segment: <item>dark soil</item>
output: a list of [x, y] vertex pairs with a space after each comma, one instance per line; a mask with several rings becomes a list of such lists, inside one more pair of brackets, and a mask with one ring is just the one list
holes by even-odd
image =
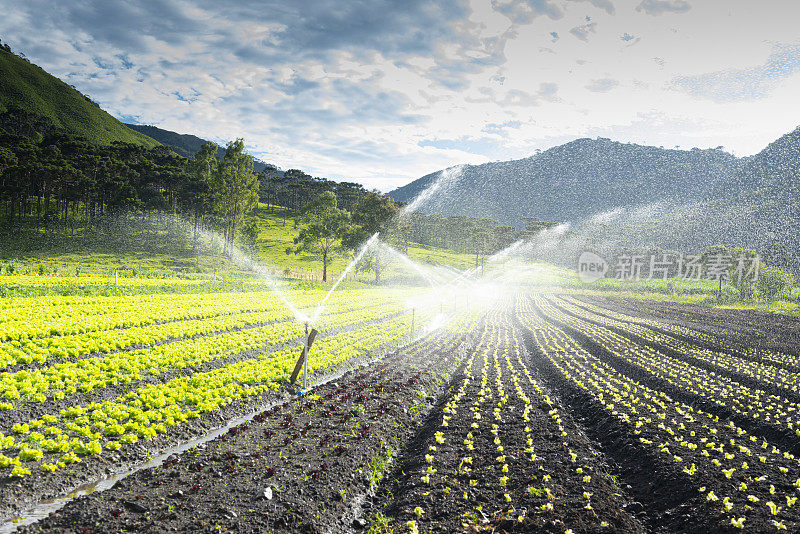
[[[540, 368], [548, 378], [549, 383], [557, 387], [561, 398], [570, 405], [577, 419], [585, 423], [589, 434], [601, 444], [601, 449], [611, 457], [621, 480], [631, 487], [636, 498], [644, 504], [647, 523], [654, 532], [738, 532], [722, 512], [710, 510], [689, 483], [688, 477], [684, 475], [671, 463], [633, 439], [632, 428], [609, 416], [608, 412], [590, 396], [576, 388], [546, 362], [542, 361]], [[691, 405], [719, 418], [720, 422], [716, 428], [721, 443], [737, 435], [725, 422], [732, 421], [752, 435], [779, 447], [796, 455], [800, 453], [796, 436], [741, 416], [732, 411], [695, 396], [660, 379], [633, 365], [619, 359], [587, 335], [565, 323], [553, 321], [586, 350], [607, 363], [622, 375], [627, 376], [658, 391], [662, 391], [677, 401]], [[748, 469], [748, 492], [765, 502], [775, 498], [765, 484], [755, 484], [760, 478], [774, 482], [776, 487], [793, 492], [792, 484], [797, 477], [796, 469], [781, 476], [773, 465], [757, 462]], [[731, 489], [720, 484], [720, 472], [716, 469], [709, 470], [705, 461], [693, 478], [696, 487], [700, 484], [723, 495]], [[762, 508], [755, 508], [748, 516], [747, 531], [758, 532], [774, 531], [773, 518]], [[686, 423], [683, 432], [701, 432], [702, 421], [698, 420], [694, 424]], [[797, 521], [791, 509], [784, 509], [777, 519]], [[656, 443], [661, 442], [656, 434], [646, 436], [644, 430], [641, 435]], [[740, 495], [734, 495], [740, 508], [747, 505]], [[529, 344], [534, 351], [535, 344], [528, 338]], [[711, 513], [698, 513], [702, 508]]]
[[[110, 474], [119, 472], [141, 463], [160, 452], [191, 440], [225, 424], [230, 420], [251, 412], [259, 407], [273, 405], [276, 400], [287, 397], [295, 389], [283, 384], [276, 392], [269, 391], [259, 395], [235, 401], [223, 407], [219, 411], [203, 413], [200, 417], [187, 421], [150, 440], [144, 440], [115, 452], [107, 451], [100, 455], [83, 457], [82, 462], [71, 469], [60, 469], [52, 474], [37, 470], [20, 481], [7, 476], [0, 478], [0, 518], [9, 520], [41, 500], [63, 496], [84, 484]], [[390, 347], [379, 347], [370, 354], [366, 354], [328, 370], [315, 377], [320, 379], [356, 365], [361, 361], [374, 359], [374, 354], [383, 354]], [[92, 393], [94, 401], [115, 398], [120, 392], [114, 393], [113, 388], [105, 388]], [[225, 360], [229, 363], [259, 356], [258, 351], [246, 351]], [[43, 413], [40, 404], [25, 405], [18, 411], [29, 411], [32, 419]], [[55, 413], [73, 403], [73, 399], [59, 401], [54, 409]], [[331, 335], [355, 328], [359, 325], [350, 325], [325, 333]], [[196, 368], [179, 371], [185, 374], [197, 372]], [[46, 453], [57, 457], [60, 453]]]
[[[290, 396], [288, 389], [228, 408], [156, 440], [183, 441], [260, 403], [279, 403], [218, 438], [121, 480], [111, 489], [76, 499], [59, 511], [24, 530], [34, 532], [200, 531], [344, 533], [362, 531], [406, 533], [412, 520], [421, 532], [585, 532], [666, 533], [735, 532], [728, 517], [711, 509], [697, 490], [698, 482], [723, 494], [725, 481], [698, 461], [698, 471], [691, 480], [681, 468], [635, 438], [631, 427], [611, 415], [601, 403], [562, 375], [541, 353], [528, 332], [506, 308], [466, 337], [437, 333], [314, 389], [307, 397]], [[619, 312], [689, 328], [715, 336], [708, 348], [720, 351], [760, 347], [800, 355], [800, 320], [773, 315], [612, 297], [583, 297], [583, 301]], [[568, 324], [559, 324], [579, 345], [624, 375], [720, 418], [720, 442], [736, 433], [724, 427], [726, 419], [786, 450], [798, 452], [798, 440], [682, 390], [618, 357]], [[44, 494], [62, 494], [78, 480], [54, 477], [35, 489], [28, 480], [0, 482], [0, 513]], [[119, 464], [140, 461], [149, 451], [139, 444], [121, 455], [84, 461], [81, 476], [93, 477]], [[774, 466], [752, 464], [752, 478], [769, 473], [783, 492], [798, 475], [774, 477]], [[748, 519], [747, 531], [774, 531], [769, 515], [754, 512]], [[492, 427], [495, 406], [503, 408], [497, 431], [508, 470], [502, 471]], [[470, 407], [480, 398], [483, 418], [475, 429]], [[517, 384], [530, 400], [529, 422], [522, 417], [526, 404], [516, 390]], [[771, 496], [753, 481], [750, 491], [766, 502]], [[429, 466], [437, 470], [430, 483], [422, 481]], [[457, 414], [442, 424], [454, 400]], [[791, 521], [792, 508], [784, 508], [779, 517]], [[471, 431], [475, 447], [470, 451], [464, 439]], [[532, 460], [526, 450], [531, 444], [539, 460]], [[496, 334], [500, 322], [509, 334]], [[636, 344], [643, 341], [618, 330]], [[464, 457], [470, 457], [469, 471], [464, 470]], [[425, 459], [435, 445], [433, 462]], [[592, 492], [588, 509], [584, 491]], [[655, 441], [658, 434], [640, 434]]]
[[[470, 380], [458, 404], [457, 413], [445, 427], [441, 426], [445, 405], [455, 397], [464, 377], [456, 379], [403, 452], [403, 460], [381, 490], [385, 495], [383, 515], [390, 518], [397, 531], [406, 532], [406, 522], [415, 521], [420, 532], [564, 532], [569, 527], [574, 532], [643, 532], [644, 528], [634, 516], [638, 509], [610, 475], [603, 457], [559, 404], [549, 405], [524, 377], [522, 368], [512, 359], [513, 370], [521, 377], [520, 384], [532, 403], [528, 424], [522, 417], [526, 405], [516, 394], [507, 364], [501, 359], [503, 389], [508, 395], [498, 433], [508, 467], [506, 486], [501, 485], [502, 470], [490, 424], [495, 422], [491, 415], [499, 394], [496, 389], [480, 410], [485, 418], [475, 430], [469, 408], [480, 393], [483, 363], [476, 357], [476, 363], [465, 371]], [[529, 428], [535, 453], [540, 459], [533, 462], [526, 453], [526, 423]], [[555, 406], [559, 411], [567, 437], [563, 437], [550, 412]], [[427, 485], [421, 478], [430, 464], [438, 471]], [[487, 384], [490, 388], [496, 384], [497, 372], [490, 362]], [[477, 350], [497, 347], [501, 353], [510, 351], [511, 345], [497, 345], [491, 340], [488, 345]], [[472, 457], [471, 472], [461, 473], [464, 457]], [[470, 431], [474, 437], [474, 450], [469, 450], [463, 441]], [[425, 458], [430, 446], [437, 447], [431, 464]], [[587, 509], [583, 491], [591, 491], [591, 509]], [[436, 431], [443, 431], [444, 444], [435, 439]], [[592, 481], [589, 485], [583, 481], [585, 473], [591, 473]], [[547, 486], [554, 494], [549, 497], [541, 491]], [[576, 464], [570, 460], [569, 450], [576, 454]], [[587, 470], [582, 475], [576, 472], [578, 465]], [[546, 505], [552, 505], [552, 510], [542, 510]]]
[[691, 304], [652, 301], [612, 296], [596, 296], [575, 296], [581, 300], [629, 315], [658, 320], [712, 334], [744, 348], [762, 346], [766, 349], [800, 355], [800, 318], [754, 310], [734, 310], [713, 308]]
[[[757, 419], [741, 415], [727, 406], [718, 404], [708, 399], [676, 386], [655, 374], [616, 356], [596, 341], [581, 331], [568, 324], [548, 318], [578, 341], [589, 352], [605, 361], [620, 373], [648, 386], [653, 389], [667, 393], [671, 398], [720, 417], [720, 419], [732, 421], [738, 426], [761, 439], [765, 439], [785, 450], [800, 455], [800, 440], [795, 433], [780, 427], [761, 422]], [[638, 342], [629, 335], [625, 334], [634, 346]]]

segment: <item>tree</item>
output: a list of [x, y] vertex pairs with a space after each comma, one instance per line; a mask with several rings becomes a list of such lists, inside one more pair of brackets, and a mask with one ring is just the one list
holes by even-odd
[[305, 225], [294, 240], [295, 247], [287, 247], [286, 254], [306, 252], [315, 255], [323, 262], [323, 281], [327, 281], [327, 267], [341, 248], [341, 240], [350, 228], [350, 216], [348, 212], [338, 209], [336, 197], [332, 191], [326, 191], [313, 200], [304, 207], [300, 216], [300, 222]]
[[525, 239], [535, 237], [540, 232], [558, 225], [558, 222], [551, 222], [542, 220], [537, 217], [522, 217], [521, 219], [525, 224], [526, 227], [524, 231], [520, 232], [519, 237]]
[[183, 194], [183, 200], [192, 212], [193, 218], [193, 249], [197, 248], [198, 238], [199, 222], [206, 215], [212, 178], [217, 170], [219, 162], [216, 156], [219, 146], [207, 140], [188, 163], [189, 179]]
[[234, 241], [237, 229], [241, 224], [245, 217], [258, 203], [258, 183], [257, 176], [253, 169], [253, 161], [252, 157], [244, 153], [244, 142], [242, 138], [228, 143], [223, 160], [219, 163], [211, 174], [210, 184], [216, 210], [222, 219], [224, 239], [224, 254], [228, 254]]
[[789, 273], [777, 267], [767, 265], [762, 263], [760, 266], [758, 279], [756, 284], [759, 292], [759, 296], [764, 300], [770, 301], [774, 300], [782, 293], [793, 287], [796, 283], [795, 278]]
[[14, 153], [10, 150], [4, 147], [0, 147], [0, 176], [6, 168], [14, 165], [17, 163], [17, 159]]
[[[387, 234], [390, 226], [394, 221], [399, 210], [397, 205], [391, 197], [373, 191], [365, 194], [356, 202], [353, 210], [352, 219], [355, 226], [347, 234], [343, 240], [343, 245], [352, 250], [356, 250], [373, 235], [377, 233]], [[379, 247], [367, 252], [362, 258], [362, 269], [374, 271], [376, 283], [380, 283], [380, 278], [383, 266]]]

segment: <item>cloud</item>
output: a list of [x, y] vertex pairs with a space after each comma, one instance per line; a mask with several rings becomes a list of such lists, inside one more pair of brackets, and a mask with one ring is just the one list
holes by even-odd
[[509, 18], [513, 22], [517, 24], [530, 24], [536, 17], [544, 15], [553, 20], [559, 19], [563, 16], [563, 12], [559, 6], [550, 0], [492, 0], [491, 3], [493, 9]]
[[444, 149], [464, 151], [472, 154], [476, 154], [491, 157], [495, 155], [503, 147], [497, 139], [489, 137], [481, 137], [477, 138], [469, 136], [463, 136], [456, 139], [427, 139], [419, 142], [419, 147], [431, 147], [439, 149]]
[[671, 88], [685, 92], [696, 97], [708, 99], [717, 102], [740, 102], [750, 100], [763, 99], [783, 80], [795, 74], [800, 72], [800, 44], [776, 46], [765, 63], [755, 67], [744, 69], [732, 69], [706, 73], [696, 76], [679, 76], [672, 81]]
[[691, 8], [690, 4], [684, 0], [643, 0], [636, 8], [637, 11], [643, 11], [647, 14], [657, 16], [666, 13], [684, 13], [690, 10]]
[[[704, 3], [681, 0], [630, 0], [626, 8], [617, 0], [381, 0], [368, 1], [314, 0], [293, 3], [280, 0], [33, 0], [1, 0], [0, 34], [11, 47], [90, 97], [115, 116], [221, 142], [243, 136], [254, 156], [286, 168], [301, 168], [314, 175], [355, 180], [384, 190], [440, 168], [508, 156], [517, 157], [594, 132], [620, 132], [620, 140], [657, 140], [659, 144], [693, 146], [696, 139], [750, 153], [777, 136], [793, 117], [784, 111], [795, 104], [791, 89], [800, 85], [796, 72], [800, 59], [794, 43], [800, 6], [776, 0], [763, 13], [731, 8], [722, 26], [719, 9]], [[667, 24], [653, 24], [652, 14], [686, 13]], [[681, 127], [663, 130], [653, 111]], [[594, 105], [601, 92], [604, 106]], [[777, 43], [772, 57], [768, 43]]]
[[591, 22], [578, 26], [574, 27], [568, 32], [584, 42], [588, 41], [589, 33], [596, 33], [597, 29], [597, 23]]
[[514, 89], [507, 91], [503, 99], [499, 102], [501, 106], [505, 107], [512, 106], [516, 106], [527, 107], [540, 105], [542, 100], [553, 102], [557, 100], [558, 84], [546, 82], [540, 84], [539, 89], [534, 93], [518, 89]]
[[511, 120], [501, 123], [489, 123], [484, 126], [480, 131], [490, 134], [506, 135], [505, 132], [506, 129], [519, 129], [522, 125], [521, 121], [515, 120]]
[[610, 0], [569, 0], [575, 2], [588, 2], [597, 8], [605, 10], [609, 15], [615, 15], [615, 8]]
[[589, 91], [599, 93], [604, 93], [609, 91], [620, 85], [619, 81], [615, 79], [609, 78], [598, 79], [592, 80], [589, 84], [585, 86]]

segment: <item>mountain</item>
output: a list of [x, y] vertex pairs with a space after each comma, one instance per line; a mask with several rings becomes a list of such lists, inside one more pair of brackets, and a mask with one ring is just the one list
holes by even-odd
[[[175, 152], [184, 157], [192, 158], [206, 140], [191, 134], [181, 134], [171, 131], [148, 125], [124, 124], [130, 129], [148, 136], [167, 146], [171, 147]], [[254, 158], [254, 168], [256, 172], [260, 172], [268, 166], [268, 164]], [[217, 152], [217, 157], [221, 159], [224, 155], [225, 149], [221, 146]]]
[[790, 263], [800, 272], [800, 250], [797, 245], [800, 241], [800, 127], [771, 143], [760, 152], [744, 161], [739, 170], [726, 180], [717, 184], [712, 194], [715, 203], [714, 210], [708, 210], [711, 214], [718, 213], [716, 220], [724, 220], [725, 224], [720, 225], [727, 241], [743, 244], [768, 255], [770, 250], [781, 249], [785, 259], [778, 259], [774, 264]]
[[777, 199], [791, 197], [796, 201], [800, 195], [800, 126], [793, 131], [782, 136], [755, 155], [746, 159], [740, 169], [728, 179], [717, 184], [712, 196], [716, 198], [729, 198], [736, 197], [744, 201], [750, 201], [757, 197]]
[[107, 145], [114, 141], [120, 141], [154, 147], [158, 142], [142, 134], [131, 130], [73, 87], [67, 84], [4, 47], [0, 47], [0, 113], [16, 109], [48, 119], [55, 125], [73, 134], [81, 136], [93, 143]]
[[[532, 216], [551, 221], [573, 221], [619, 207], [636, 206], [659, 202], [693, 202], [706, 198], [714, 189], [716, 183], [729, 180], [738, 171], [743, 161], [721, 150], [673, 150], [612, 141], [604, 138], [593, 139], [583, 138], [553, 148], [526, 159], [466, 166], [450, 172], [454, 177], [440, 185], [437, 192], [421, 203], [420, 210], [448, 215], [468, 215], [492, 218], [506, 224], [519, 226], [521, 217]], [[441, 175], [441, 171], [425, 176], [389, 193], [395, 200], [409, 202]]]

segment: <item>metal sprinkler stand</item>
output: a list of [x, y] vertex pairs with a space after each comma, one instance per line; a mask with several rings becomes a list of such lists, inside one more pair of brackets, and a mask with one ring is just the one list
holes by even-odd
[[415, 319], [415, 310], [416, 309], [412, 308], [412, 312], [411, 331], [411, 339], [413, 340], [414, 333]]
[[306, 342], [304, 352], [304, 358], [303, 381], [303, 391], [305, 392], [307, 388], [307, 371], [308, 351], [309, 347], [308, 340], [308, 324], [306, 321], [305, 326], [305, 330]]
[[293, 385], [296, 381], [302, 367], [303, 371], [303, 386], [299, 393], [302, 395], [307, 391], [308, 384], [307, 383], [307, 366], [308, 354], [318, 331], [312, 328], [309, 334], [308, 323], [305, 323], [306, 342], [289, 381]]

